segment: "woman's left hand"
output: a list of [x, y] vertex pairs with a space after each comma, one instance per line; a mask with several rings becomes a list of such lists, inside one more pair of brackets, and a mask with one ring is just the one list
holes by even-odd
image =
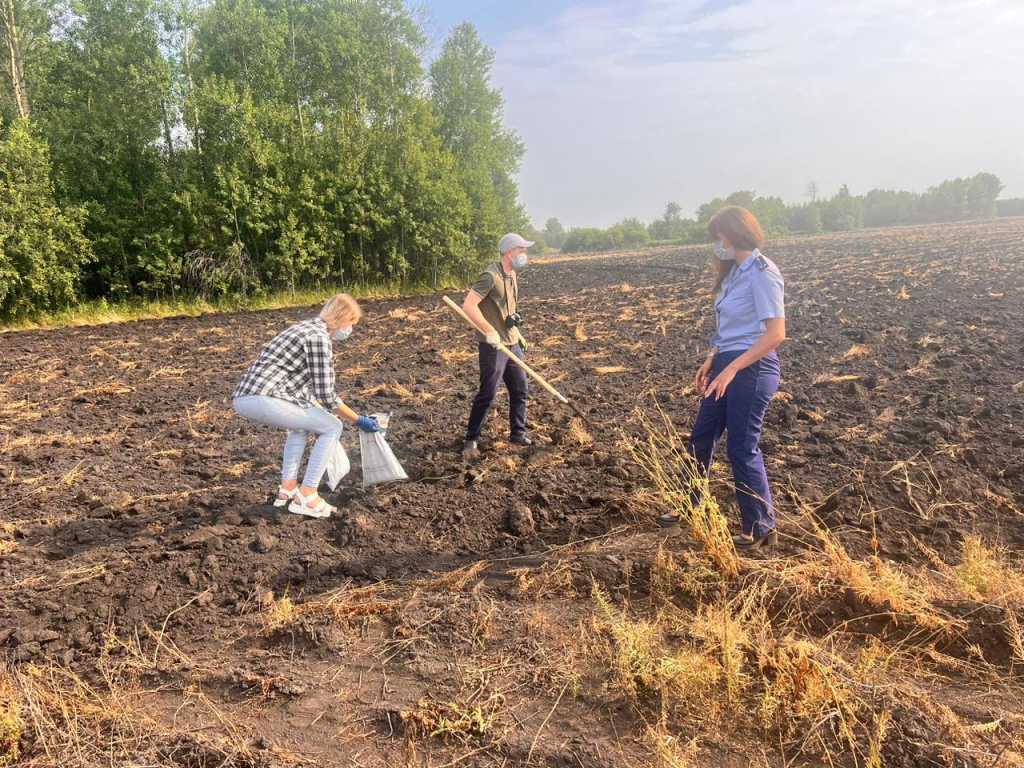
[[705, 391], [704, 398], [710, 398], [714, 397], [716, 401], [726, 394], [726, 390], [734, 378], [737, 371], [730, 366], [726, 366], [714, 379]]

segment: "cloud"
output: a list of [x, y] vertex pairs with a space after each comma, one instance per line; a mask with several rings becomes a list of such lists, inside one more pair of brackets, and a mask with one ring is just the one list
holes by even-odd
[[1024, 157], [1018, 138], [1024, 107], [1016, 94], [1024, 82], [1024, 52], [1011, 42], [1024, 37], [1024, 3], [1012, 0], [790, 0], [641, 0], [615, 3], [578, 3], [552, 19], [511, 33], [497, 49], [496, 79], [506, 96], [508, 122], [523, 134], [528, 150], [521, 177], [523, 197], [532, 215], [540, 220], [553, 214], [572, 224], [606, 224], [628, 214], [652, 219], [671, 198], [689, 209], [705, 199], [741, 188], [797, 199], [811, 178], [827, 191], [845, 182], [860, 192], [871, 186], [921, 188], [951, 176], [990, 170], [1000, 175], [1010, 190], [1024, 195]]

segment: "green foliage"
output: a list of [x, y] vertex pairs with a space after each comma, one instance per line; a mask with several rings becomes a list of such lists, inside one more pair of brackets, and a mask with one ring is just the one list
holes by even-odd
[[789, 216], [788, 225], [788, 231], [794, 233], [817, 234], [823, 232], [823, 226], [820, 207], [815, 201], [804, 205], [794, 206], [788, 209]]
[[[853, 196], [844, 184], [832, 198], [819, 198], [817, 185], [812, 182], [808, 187], [809, 204], [787, 205], [780, 197], [761, 197], [749, 190], [736, 191], [725, 198], [715, 198], [699, 206], [695, 220], [683, 219], [681, 206], [673, 202], [667, 204], [662, 217], [650, 223], [646, 229], [650, 239], [657, 243], [697, 244], [709, 241], [707, 225], [716, 212], [729, 205], [737, 205], [752, 210], [768, 237], [852, 230], [863, 227], [963, 220], [967, 218], [991, 218], [997, 215], [1024, 215], [1024, 201], [996, 201], [1003, 186], [997, 176], [987, 173], [980, 173], [970, 178], [949, 180], [922, 193], [873, 189], [863, 196]], [[565, 252], [606, 251], [643, 245], [648, 239], [624, 234], [636, 232], [637, 220], [627, 220], [607, 229], [575, 228], [570, 231], [562, 247]]]
[[90, 246], [82, 232], [83, 211], [74, 207], [57, 205], [50, 177], [49, 158], [45, 142], [33, 136], [24, 122], [16, 122], [0, 142], [0, 316], [7, 318], [22, 314], [58, 309], [75, 301], [80, 266], [91, 258]]
[[830, 231], [845, 231], [857, 229], [863, 226], [863, 203], [861, 198], [851, 195], [845, 183], [835, 196], [822, 205], [822, 219], [825, 230]]
[[563, 252], [569, 253], [595, 251], [605, 251], [618, 249], [639, 247], [649, 243], [650, 237], [647, 227], [637, 218], [627, 218], [607, 229], [585, 228], [574, 228], [570, 230], [562, 247]]
[[1010, 199], [1000, 200], [996, 201], [997, 211], [997, 216], [1024, 216], [1024, 198], [1012, 198]]
[[[493, 254], [499, 235], [526, 225], [514, 183], [523, 145], [502, 123], [502, 97], [489, 83], [493, 57], [469, 24], [456, 28], [428, 74], [421, 65], [427, 39], [402, 0], [318, 0], [306, 3], [272, 0], [79, 0], [68, 12], [28, 13], [56, 0], [14, 0], [36, 34], [25, 57], [34, 128], [51, 148], [52, 194], [75, 221], [81, 219], [94, 257], [79, 264], [74, 280], [80, 300], [192, 295], [210, 298], [373, 282], [439, 285], [464, 276]], [[0, 120], [8, 121], [17, 108], [9, 75], [0, 100]]]
[[557, 249], [561, 249], [565, 241], [566, 233], [563, 226], [557, 218], [550, 218], [546, 221], [543, 233], [547, 246]]
[[522, 143], [514, 133], [502, 125], [503, 100], [500, 93], [488, 85], [495, 54], [481, 42], [472, 24], [464, 23], [454, 28], [430, 70], [430, 81], [433, 104], [440, 121], [439, 130], [444, 145], [455, 157], [463, 189], [468, 197], [473, 217], [472, 234], [475, 246], [482, 252], [493, 251], [493, 244], [504, 232], [521, 229], [526, 223], [525, 216], [517, 200], [514, 178], [524, 151]]
[[89, 266], [83, 279], [89, 294], [127, 296], [142, 290], [162, 288], [176, 279], [176, 238], [166, 230], [170, 223], [169, 199], [170, 185], [157, 147], [163, 116], [163, 103], [170, 86], [170, 69], [159, 49], [155, 10], [152, 0], [82, 0], [62, 35], [54, 37], [53, 60], [35, 102], [33, 114], [51, 149], [59, 197], [88, 211], [85, 230], [97, 257]]

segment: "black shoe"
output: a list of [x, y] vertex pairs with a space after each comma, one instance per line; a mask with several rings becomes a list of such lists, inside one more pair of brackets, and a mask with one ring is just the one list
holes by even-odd
[[672, 513], [667, 513], [658, 517], [657, 520], [658, 525], [663, 528], [670, 528], [679, 525], [681, 518], [680, 514]]
[[777, 531], [773, 529], [761, 537], [756, 538], [748, 534], [733, 535], [732, 540], [736, 549], [755, 549], [765, 547], [773, 546], [777, 544]]
[[480, 457], [480, 451], [476, 440], [466, 440], [463, 447], [462, 455], [465, 460], [474, 460]]
[[520, 435], [510, 436], [510, 442], [513, 444], [523, 446], [530, 446], [534, 443], [527, 435], [524, 434]]

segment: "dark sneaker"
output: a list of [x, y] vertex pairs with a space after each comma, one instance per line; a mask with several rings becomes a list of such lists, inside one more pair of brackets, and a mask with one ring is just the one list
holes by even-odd
[[527, 435], [524, 434], [520, 435], [515, 435], [510, 437], [510, 442], [513, 444], [523, 446], [529, 446], [533, 444], [533, 441]]
[[774, 546], [777, 542], [777, 532], [773, 529], [761, 537], [756, 538], [750, 534], [744, 534], [734, 535], [732, 538], [734, 545], [737, 549], [755, 549], [765, 547]]
[[681, 518], [679, 514], [671, 513], [661, 515], [657, 519], [658, 525], [663, 528], [670, 528], [679, 525]]
[[477, 459], [480, 455], [480, 451], [476, 440], [466, 440], [464, 444], [462, 454], [464, 459], [468, 461]]

